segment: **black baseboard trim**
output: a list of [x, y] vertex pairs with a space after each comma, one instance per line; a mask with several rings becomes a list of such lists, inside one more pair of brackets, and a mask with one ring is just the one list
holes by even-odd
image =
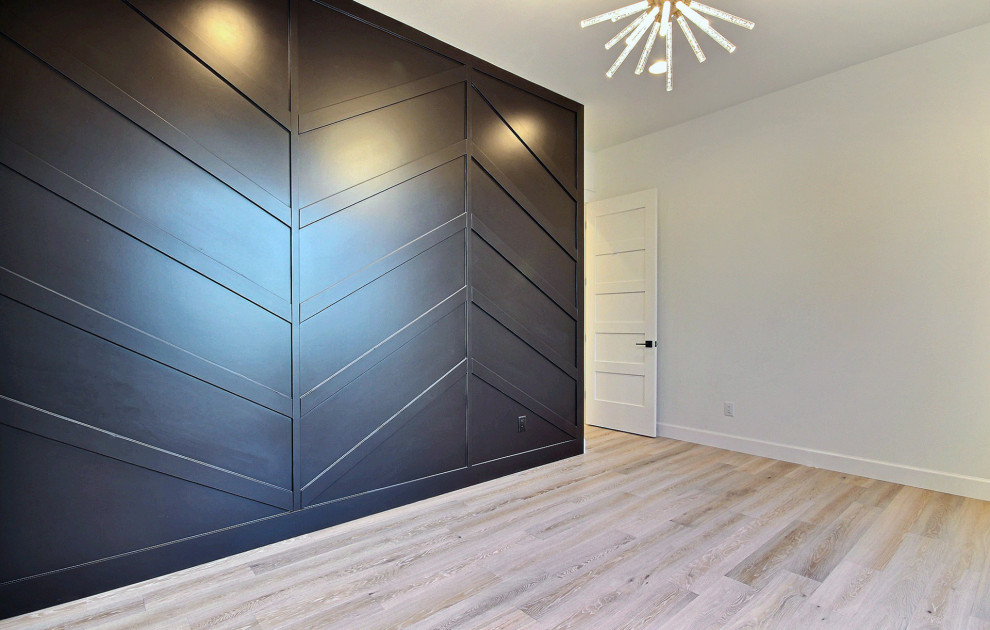
[[343, 499], [124, 555], [15, 582], [0, 585], [0, 620], [140, 582], [373, 514], [581, 454], [584, 448], [583, 440], [577, 439], [560, 444]]

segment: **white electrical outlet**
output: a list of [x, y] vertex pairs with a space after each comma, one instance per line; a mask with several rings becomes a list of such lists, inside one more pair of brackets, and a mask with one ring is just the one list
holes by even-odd
[[724, 402], [723, 412], [725, 416], [730, 417], [734, 417], [734, 402]]

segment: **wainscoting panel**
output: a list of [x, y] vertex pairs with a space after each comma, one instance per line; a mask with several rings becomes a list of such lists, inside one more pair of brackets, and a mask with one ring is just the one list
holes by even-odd
[[0, 4], [0, 334], [0, 617], [6, 617], [159, 575], [561, 458], [582, 451], [582, 106], [348, 0], [11, 0]]

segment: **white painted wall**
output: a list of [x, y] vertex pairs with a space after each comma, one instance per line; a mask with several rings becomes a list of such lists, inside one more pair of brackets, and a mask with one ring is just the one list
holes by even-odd
[[595, 178], [596, 177], [595, 154], [589, 151], [584, 151], [584, 193], [586, 202], [594, 201], [597, 197]]
[[[664, 435], [990, 500], [990, 61], [990, 24], [883, 57], [595, 154], [591, 162], [597, 199], [654, 187], [660, 190], [660, 418]], [[736, 402], [735, 419], [722, 416], [722, 401]]]

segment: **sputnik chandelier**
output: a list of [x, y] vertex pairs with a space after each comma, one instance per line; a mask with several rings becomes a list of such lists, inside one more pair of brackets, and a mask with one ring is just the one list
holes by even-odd
[[636, 3], [581, 21], [582, 28], [605, 22], [613, 23], [643, 12], [604, 45], [607, 51], [624, 40], [625, 47], [610, 69], [606, 72], [606, 76], [611, 78], [641, 40], [649, 32], [645, 46], [635, 71], [636, 76], [643, 73], [658, 36], [665, 39], [666, 58], [653, 63], [648, 70], [653, 74], [666, 74], [667, 92], [673, 89], [672, 65], [673, 43], [673, 30], [672, 22], [676, 21], [700, 63], [705, 61], [706, 57], [688, 21], [693, 23], [730, 53], [737, 47], [712, 27], [708, 19], [700, 14], [703, 13], [751, 30], [754, 26], [753, 22], [736, 16], [693, 0], [642, 0]]

